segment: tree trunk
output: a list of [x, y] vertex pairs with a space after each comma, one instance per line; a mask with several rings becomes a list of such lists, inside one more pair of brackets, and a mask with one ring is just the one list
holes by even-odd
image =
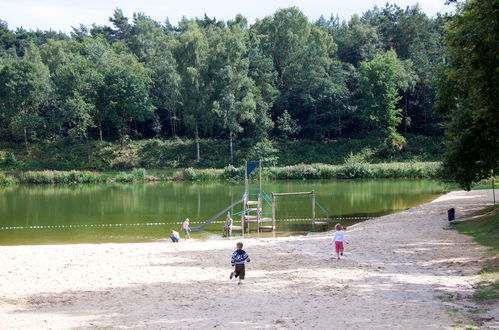
[[408, 109], [408, 94], [406, 91], [405, 104], [405, 108], [404, 125], [404, 134], [408, 133], [407, 132]]
[[120, 141], [121, 149], [123, 152], [124, 148], [125, 140], [125, 136], [124, 134], [120, 134]]
[[339, 108], [338, 109], [338, 128], [340, 138], [342, 134], [341, 121], [341, 114]]
[[199, 138], [198, 127], [198, 123], [196, 123], [195, 126], [195, 131], [196, 149], [196, 161], [199, 162], [200, 160], [200, 151]]
[[170, 125], [171, 133], [172, 137], [176, 137], [176, 135], [174, 119], [173, 115], [170, 112]]
[[102, 126], [102, 122], [99, 122], [99, 138], [101, 143], [103, 140], [103, 133]]
[[27, 129], [24, 125], [23, 129], [24, 137], [26, 151], [28, 148], [28, 144], [27, 133]]
[[233, 163], [233, 137], [231, 132], [229, 132], [229, 141], [230, 157], [230, 164], [228, 165], [232, 165]]

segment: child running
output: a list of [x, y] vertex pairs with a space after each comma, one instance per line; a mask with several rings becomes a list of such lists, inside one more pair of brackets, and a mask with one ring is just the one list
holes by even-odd
[[236, 245], [236, 250], [233, 252], [232, 256], [231, 261], [232, 266], [235, 266], [234, 272], [233, 270], [230, 275], [230, 280], [234, 277], [239, 278], [238, 285], [242, 284], [242, 280], [244, 280], [245, 276], [245, 262], [250, 262], [250, 259], [247, 253], [243, 250], [242, 251], [243, 243], [239, 241]]
[[340, 260], [340, 255], [343, 256], [345, 237], [345, 231], [346, 227], [344, 227], [340, 224], [339, 223], [335, 225], [335, 229], [336, 231], [333, 237], [331, 244], [335, 244], [335, 249], [337, 256], [337, 260]]

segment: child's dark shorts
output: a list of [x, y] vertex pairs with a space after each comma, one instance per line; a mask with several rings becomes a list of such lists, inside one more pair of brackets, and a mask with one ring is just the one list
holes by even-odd
[[234, 275], [236, 278], [238, 277], [243, 280], [245, 277], [245, 264], [236, 264], [235, 267]]

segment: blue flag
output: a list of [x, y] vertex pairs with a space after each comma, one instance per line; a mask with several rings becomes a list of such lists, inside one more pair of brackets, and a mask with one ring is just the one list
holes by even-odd
[[250, 161], [252, 162], [247, 162], [247, 175], [249, 176], [252, 171], [256, 168], [258, 167], [260, 162], [258, 161]]

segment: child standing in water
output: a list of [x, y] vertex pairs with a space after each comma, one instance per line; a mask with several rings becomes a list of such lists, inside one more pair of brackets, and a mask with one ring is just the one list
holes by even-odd
[[238, 285], [240, 285], [244, 279], [245, 277], [245, 262], [250, 262], [250, 259], [247, 253], [243, 250], [242, 251], [243, 243], [239, 241], [236, 245], [236, 250], [233, 252], [231, 260], [231, 264], [235, 267], [235, 269], [230, 275], [230, 280], [234, 277], [239, 278]]
[[334, 235], [331, 243], [335, 245], [335, 249], [337, 256], [337, 260], [340, 260], [340, 255], [343, 256], [345, 237], [345, 233], [344, 229], [346, 229], [346, 227], [344, 227], [340, 224], [339, 223], [335, 225], [335, 229], [336, 231]]
[[185, 240], [190, 239], [190, 235], [189, 233], [191, 230], [189, 226], [190, 219], [186, 218], [182, 225], [182, 230], [184, 233]]

